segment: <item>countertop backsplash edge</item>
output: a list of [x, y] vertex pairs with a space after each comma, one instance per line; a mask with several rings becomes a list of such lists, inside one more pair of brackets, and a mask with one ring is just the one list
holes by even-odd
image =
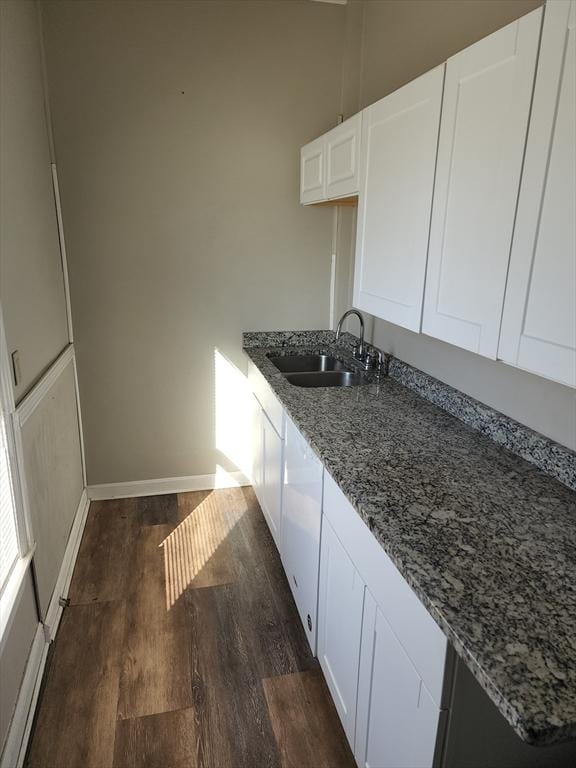
[[[388, 375], [397, 381], [510, 451], [529, 462], [571, 489], [576, 491], [576, 452], [568, 448], [442, 381], [393, 356], [387, 355], [389, 359]], [[248, 349], [258, 347], [289, 347], [300, 346], [321, 348], [335, 343], [335, 332], [327, 330], [302, 331], [244, 332], [242, 336], [242, 347]], [[357, 342], [358, 337], [346, 331], [338, 342], [348, 353]]]

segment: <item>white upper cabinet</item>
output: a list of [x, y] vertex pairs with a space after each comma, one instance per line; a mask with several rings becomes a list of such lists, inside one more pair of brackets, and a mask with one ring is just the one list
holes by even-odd
[[326, 136], [326, 198], [331, 199], [357, 194], [359, 187], [359, 151], [361, 128], [361, 112], [332, 129]]
[[357, 195], [359, 186], [359, 168], [361, 121], [362, 114], [358, 113], [314, 141], [301, 148], [301, 177], [300, 200], [302, 204], [308, 204]]
[[414, 331], [420, 330], [436, 157], [445, 66], [441, 65], [364, 110], [363, 117], [360, 183], [354, 289], [354, 305], [374, 315]]
[[324, 135], [306, 145], [301, 150], [300, 187], [300, 201], [303, 205], [321, 201], [325, 199], [325, 147], [326, 143]]
[[576, 56], [575, 30], [576, 2], [547, 2], [529, 134], [506, 292], [499, 349], [499, 359], [569, 385], [576, 386]]
[[422, 330], [429, 335], [491, 358], [496, 359], [505, 287], [538, 47], [542, 10], [538, 9], [494, 33], [451, 58], [447, 61], [431, 229]]

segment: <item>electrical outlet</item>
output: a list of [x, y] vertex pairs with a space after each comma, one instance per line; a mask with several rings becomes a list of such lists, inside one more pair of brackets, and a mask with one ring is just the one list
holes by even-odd
[[18, 386], [21, 380], [21, 372], [20, 367], [19, 350], [14, 350], [11, 355], [12, 367], [14, 386]]

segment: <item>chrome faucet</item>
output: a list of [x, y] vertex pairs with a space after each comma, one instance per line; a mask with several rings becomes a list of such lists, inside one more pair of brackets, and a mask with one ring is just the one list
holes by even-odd
[[340, 337], [343, 323], [349, 315], [355, 315], [358, 317], [360, 324], [360, 341], [357, 353], [358, 358], [363, 361], [365, 349], [364, 338], [364, 320], [362, 315], [357, 309], [350, 309], [343, 314], [338, 323], [337, 327], [335, 340], [338, 341]]
[[365, 326], [362, 314], [357, 309], [350, 309], [343, 314], [338, 323], [335, 338], [336, 343], [340, 338], [343, 324], [347, 317], [354, 314], [358, 317], [360, 325], [360, 339], [359, 344], [354, 350], [353, 354], [354, 358], [360, 362], [365, 371], [374, 371], [379, 375], [387, 373], [387, 358], [380, 350], [364, 342], [364, 334]]

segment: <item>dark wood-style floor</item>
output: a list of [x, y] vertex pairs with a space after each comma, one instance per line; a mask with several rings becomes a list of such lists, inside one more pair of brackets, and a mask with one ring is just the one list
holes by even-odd
[[276, 550], [251, 487], [92, 503], [70, 590], [70, 607], [65, 609], [50, 658], [26, 763], [29, 768], [271, 768], [352, 768], [354, 762], [316, 660], [312, 657]]

